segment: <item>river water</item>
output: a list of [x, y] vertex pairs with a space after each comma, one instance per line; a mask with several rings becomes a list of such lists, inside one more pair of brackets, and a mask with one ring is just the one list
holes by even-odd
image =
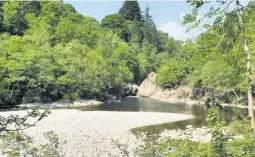
[[[207, 107], [204, 105], [190, 105], [178, 103], [170, 103], [156, 100], [149, 98], [128, 97], [123, 99], [120, 103], [108, 103], [97, 106], [94, 106], [82, 108], [82, 110], [86, 110], [115, 111], [122, 111], [145, 112], [164, 112], [177, 113], [193, 115], [195, 116], [195, 118], [183, 121], [181, 121], [156, 125], [137, 128], [131, 131], [138, 132], [146, 132], [149, 134], [156, 134], [161, 132], [166, 129], [184, 129], [188, 125], [192, 125], [195, 127], [201, 127], [206, 125], [205, 121], [207, 113]], [[248, 113], [243, 109], [230, 108], [228, 109], [219, 109], [219, 118], [228, 122], [237, 117], [240, 117]]]

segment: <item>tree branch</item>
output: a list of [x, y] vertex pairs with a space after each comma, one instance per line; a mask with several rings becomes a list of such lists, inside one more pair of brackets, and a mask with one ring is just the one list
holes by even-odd
[[[208, 32], [209, 31], [218, 37], [220, 38], [222, 37], [213, 31], [208, 29]], [[207, 30], [203, 29], [205, 28], [199, 27], [200, 29], [206, 32]]]

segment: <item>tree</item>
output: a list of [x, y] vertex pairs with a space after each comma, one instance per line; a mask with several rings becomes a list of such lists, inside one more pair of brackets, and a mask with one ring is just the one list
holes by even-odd
[[133, 1], [129, 1], [125, 0], [122, 6], [119, 11], [119, 13], [123, 16], [125, 20], [128, 20], [135, 21], [133, 20], [140, 21], [142, 20], [141, 10], [139, 4], [137, 0]]
[[4, 2], [0, 2], [0, 33], [5, 31], [4, 28], [4, 13], [3, 8]]
[[157, 34], [155, 32], [156, 27], [152, 17], [149, 12], [150, 12], [150, 9], [148, 5], [147, 4], [146, 8], [143, 18], [143, 22], [144, 38], [148, 40], [146, 41], [149, 41], [149, 43], [155, 45], [154, 42], [155, 39]]
[[26, 17], [26, 15], [30, 13], [34, 13], [37, 17], [38, 16], [41, 8], [40, 3], [41, 2], [34, 1], [30, 1], [24, 2], [16, 1], [14, 2], [8, 2], [4, 3], [3, 7], [4, 13], [4, 24], [8, 32], [13, 35], [24, 35], [24, 34], [28, 27], [28, 24], [25, 17]]
[[[123, 37], [126, 32], [128, 32], [127, 28], [125, 26], [125, 20], [121, 14], [110, 14], [112, 15], [108, 15], [103, 18], [101, 22], [101, 26], [105, 28], [111, 29], [114, 33], [118, 34], [120, 37], [125, 38]], [[126, 41], [129, 39], [125, 39]]]
[[155, 26], [155, 24], [151, 15], [150, 14], [150, 9], [148, 5], [147, 4], [143, 18], [145, 24], [149, 25], [150, 26]]
[[252, 81], [251, 64], [251, 55], [250, 50], [249, 50], [246, 36], [244, 23], [243, 20], [243, 16], [241, 12], [240, 5], [241, 7], [239, 0], [236, 0], [236, 7], [238, 19], [240, 30], [241, 32], [243, 45], [244, 51], [247, 55], [247, 71], [248, 87], [247, 95], [248, 97], [249, 116], [251, 120], [251, 127], [253, 130], [254, 135], [255, 133], [255, 124], [254, 117], [253, 106], [252, 89]]
[[182, 47], [180, 42], [171, 37], [170, 39], [169, 37], [168, 41], [167, 39], [164, 45], [164, 51], [169, 53], [169, 55], [176, 58], [180, 58], [181, 54], [181, 47]]
[[180, 85], [181, 81], [182, 82], [185, 75], [184, 65], [180, 64], [181, 63], [177, 61], [179, 60], [169, 59], [168, 60], [164, 60], [158, 70], [157, 83], [161, 86], [165, 88], [173, 87], [176, 85]]
[[36, 126], [37, 123], [50, 114], [50, 112], [46, 110], [46, 111], [41, 112], [37, 110], [31, 110], [33, 111], [28, 111], [26, 115], [22, 116], [18, 115], [0, 116], [0, 136], [1, 140], [0, 147], [1, 151], [0, 155], [10, 156], [11, 157], [26, 156], [49, 157], [59, 157], [61, 156], [57, 149], [59, 144], [59, 140], [57, 136], [54, 132], [50, 131], [43, 134], [44, 138], [48, 141], [44, 144], [41, 144], [36, 146], [33, 142], [32, 138], [23, 133], [22, 131], [32, 127]]
[[110, 14], [112, 15], [108, 15], [103, 18], [101, 22], [102, 27], [106, 27], [108, 28], [115, 29], [119, 28], [122, 29], [123, 27], [123, 25], [125, 21], [124, 17], [120, 14]]
[[155, 38], [154, 41], [155, 45], [157, 48], [158, 52], [162, 52], [166, 49], [164, 49], [164, 45], [168, 39], [168, 34], [161, 31], [157, 31], [154, 27], [153, 32], [155, 34]]
[[[210, 11], [203, 16], [207, 18], [215, 17], [215, 21], [213, 25], [211, 26], [207, 24], [203, 26], [207, 31], [216, 36], [217, 36], [218, 40], [218, 45], [217, 43], [216, 49], [217, 49], [219, 45], [223, 43], [227, 36], [229, 31], [224, 31], [230, 29], [225, 27], [229, 26], [234, 25], [238, 23], [239, 25], [238, 33], [236, 33], [235, 35], [235, 39], [240, 40], [243, 50], [246, 54], [247, 59], [246, 60], [246, 67], [247, 67], [246, 71], [248, 83], [247, 81], [247, 94], [249, 110], [249, 115], [251, 122], [251, 127], [255, 135], [255, 126], [252, 99], [252, 80], [250, 63], [251, 59], [251, 55], [247, 42], [245, 29], [243, 15], [244, 14], [240, 7], [241, 6], [239, 0], [235, 0], [236, 7], [233, 11], [229, 11], [229, 7], [232, 2], [235, 2], [233, 1], [228, 1], [222, 0], [224, 1], [216, 1], [222, 6], [220, 7], [216, 7], [215, 9], [215, 4], [211, 7]], [[198, 27], [203, 19], [197, 19], [198, 11], [205, 3], [210, 3], [210, 1], [196, 0], [198, 1], [186, 1], [195, 7], [194, 8], [192, 14], [189, 14], [185, 16], [184, 20], [184, 24], [190, 23], [194, 23], [191, 25], [190, 29]], [[233, 14], [237, 19], [232, 21], [232, 24], [224, 25], [224, 22], [225, 24], [227, 18], [231, 17]], [[216, 32], [215, 29], [217, 26], [218, 30], [223, 30], [220, 32]], [[225, 49], [220, 49], [222, 50], [218, 50], [218, 51], [222, 51]], [[234, 34], [230, 34], [233, 36]], [[239, 35], [240, 32], [240, 37]]]

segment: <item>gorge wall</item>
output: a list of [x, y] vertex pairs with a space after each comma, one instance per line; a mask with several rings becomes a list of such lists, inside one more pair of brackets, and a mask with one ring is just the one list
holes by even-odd
[[196, 100], [192, 100], [191, 97], [192, 93], [192, 89], [186, 86], [180, 86], [177, 88], [168, 89], [164, 89], [158, 86], [156, 83], [157, 74], [155, 72], [151, 72], [148, 76], [141, 84], [138, 89], [137, 96], [142, 97], [147, 97], [158, 100], [165, 101], [172, 103], [181, 103], [192, 104], [196, 104], [200, 103], [200, 102]]

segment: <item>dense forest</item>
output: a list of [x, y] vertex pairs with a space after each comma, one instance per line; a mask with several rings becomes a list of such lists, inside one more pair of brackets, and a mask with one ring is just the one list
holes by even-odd
[[[148, 5], [145, 10], [141, 10], [138, 1], [124, 1], [122, 6], [117, 13], [105, 16], [102, 21], [98, 21], [92, 17], [80, 15], [71, 4], [60, 1], [18, 1], [6, 2], [0, 1], [0, 108], [11, 108], [20, 103], [34, 103], [39, 102], [46, 103], [63, 100], [68, 102], [83, 99], [90, 99], [107, 100], [111, 96], [121, 97], [121, 88], [127, 83], [140, 85], [145, 78], [152, 72], [156, 72], [155, 78], [157, 85], [153, 82], [156, 89], [169, 89], [176, 91], [182, 87], [192, 89], [189, 100], [194, 99], [209, 102], [207, 107], [200, 105], [168, 104], [187, 108], [193, 112], [185, 112], [177, 114], [166, 113], [174, 126], [174, 139], [165, 127], [169, 127], [165, 117], [156, 112], [146, 113], [140, 108], [135, 112], [110, 111], [106, 110], [99, 111], [61, 110], [52, 112], [57, 116], [52, 116], [38, 129], [39, 122], [50, 114], [49, 110], [41, 111], [37, 109], [27, 110], [27, 115], [23, 116], [24, 111], [6, 112], [0, 112], [0, 155], [19, 156], [25, 155], [30, 156], [53, 157], [62, 156], [61, 150], [66, 150], [70, 153], [82, 154], [87, 152], [92, 154], [87, 156], [101, 156], [94, 153], [103, 153], [105, 157], [106, 149], [113, 149], [116, 153], [115, 144], [123, 156], [173, 156], [225, 157], [236, 156], [251, 157], [255, 156], [255, 128], [253, 100], [255, 94], [254, 87], [255, 68], [254, 64], [255, 48], [255, 1], [250, 1], [244, 6], [237, 0], [219, 0], [214, 2], [206, 0], [187, 0], [186, 3], [192, 8], [192, 12], [184, 16], [182, 24], [188, 27], [187, 31], [197, 28], [203, 29], [202, 33], [195, 38], [183, 41], [177, 40], [157, 28]], [[151, 124], [156, 128], [147, 130], [154, 131], [163, 127], [166, 141], [162, 141], [154, 145], [149, 136], [146, 140], [133, 140], [133, 129], [142, 129]], [[52, 131], [43, 134], [48, 143], [37, 145], [23, 130], [36, 127], [40, 132], [34, 132], [37, 138], [48, 126]], [[247, 108], [238, 104], [248, 105], [248, 115], [246, 109], [230, 110], [224, 114], [225, 109], [223, 103], [236, 104], [227, 109]], [[199, 11], [206, 5], [211, 7], [202, 16]], [[190, 119], [178, 119], [178, 116], [189, 116]], [[185, 127], [186, 121], [189, 124], [184, 132], [179, 127]], [[193, 128], [193, 124], [204, 124], [199, 128]], [[228, 117], [229, 113], [232, 119], [228, 121], [221, 115]], [[160, 139], [159, 134], [154, 133], [152, 137]], [[139, 120], [146, 122], [138, 128]], [[164, 124], [156, 125], [158, 120], [163, 120]], [[194, 134], [198, 134], [202, 140], [195, 138]], [[139, 141], [144, 144], [140, 146], [136, 145]], [[153, 106], [146, 101], [145, 106]], [[155, 123], [146, 123], [156, 119]], [[123, 140], [129, 143], [118, 143]], [[134, 148], [129, 150], [128, 144]], [[133, 152], [138, 155], [128, 155]], [[29, 121], [34, 118], [35, 122]], [[189, 115], [195, 113], [194, 117]], [[211, 18], [211, 22], [206, 21]], [[57, 133], [53, 131], [54, 127]]]
[[[151, 71], [158, 73], [157, 81], [158, 85], [164, 88], [172, 88], [183, 85], [193, 87], [198, 96], [202, 96], [207, 92], [214, 96], [229, 96], [231, 100], [223, 99], [223, 101], [232, 101], [236, 102], [245, 101], [247, 92], [246, 61], [246, 55], [243, 50], [242, 39], [237, 18], [231, 10], [224, 19], [218, 18], [210, 25], [204, 25], [205, 31], [195, 39], [183, 41], [176, 40], [157, 29], [150, 12], [149, 6], [142, 12], [137, 1], [125, 1], [117, 13], [105, 16], [100, 22], [93, 18], [79, 14], [72, 6], [61, 1], [48, 2], [44, 1], [15, 1], [13, 2], [0, 2], [0, 107], [6, 107], [21, 103], [40, 102], [48, 102], [62, 99], [73, 100], [81, 98], [91, 98], [104, 99], [107, 94], [115, 92], [124, 83], [140, 84]], [[255, 2], [250, 2], [244, 10], [244, 17], [245, 31], [247, 35], [248, 45], [252, 53], [255, 53], [253, 44], [255, 31]], [[182, 24], [188, 24], [196, 19], [197, 13], [192, 15], [186, 15]], [[204, 16], [209, 18], [215, 16], [217, 10], [211, 8], [211, 12]], [[253, 63], [250, 68], [255, 71]], [[194, 25], [190, 27], [198, 27]]]

